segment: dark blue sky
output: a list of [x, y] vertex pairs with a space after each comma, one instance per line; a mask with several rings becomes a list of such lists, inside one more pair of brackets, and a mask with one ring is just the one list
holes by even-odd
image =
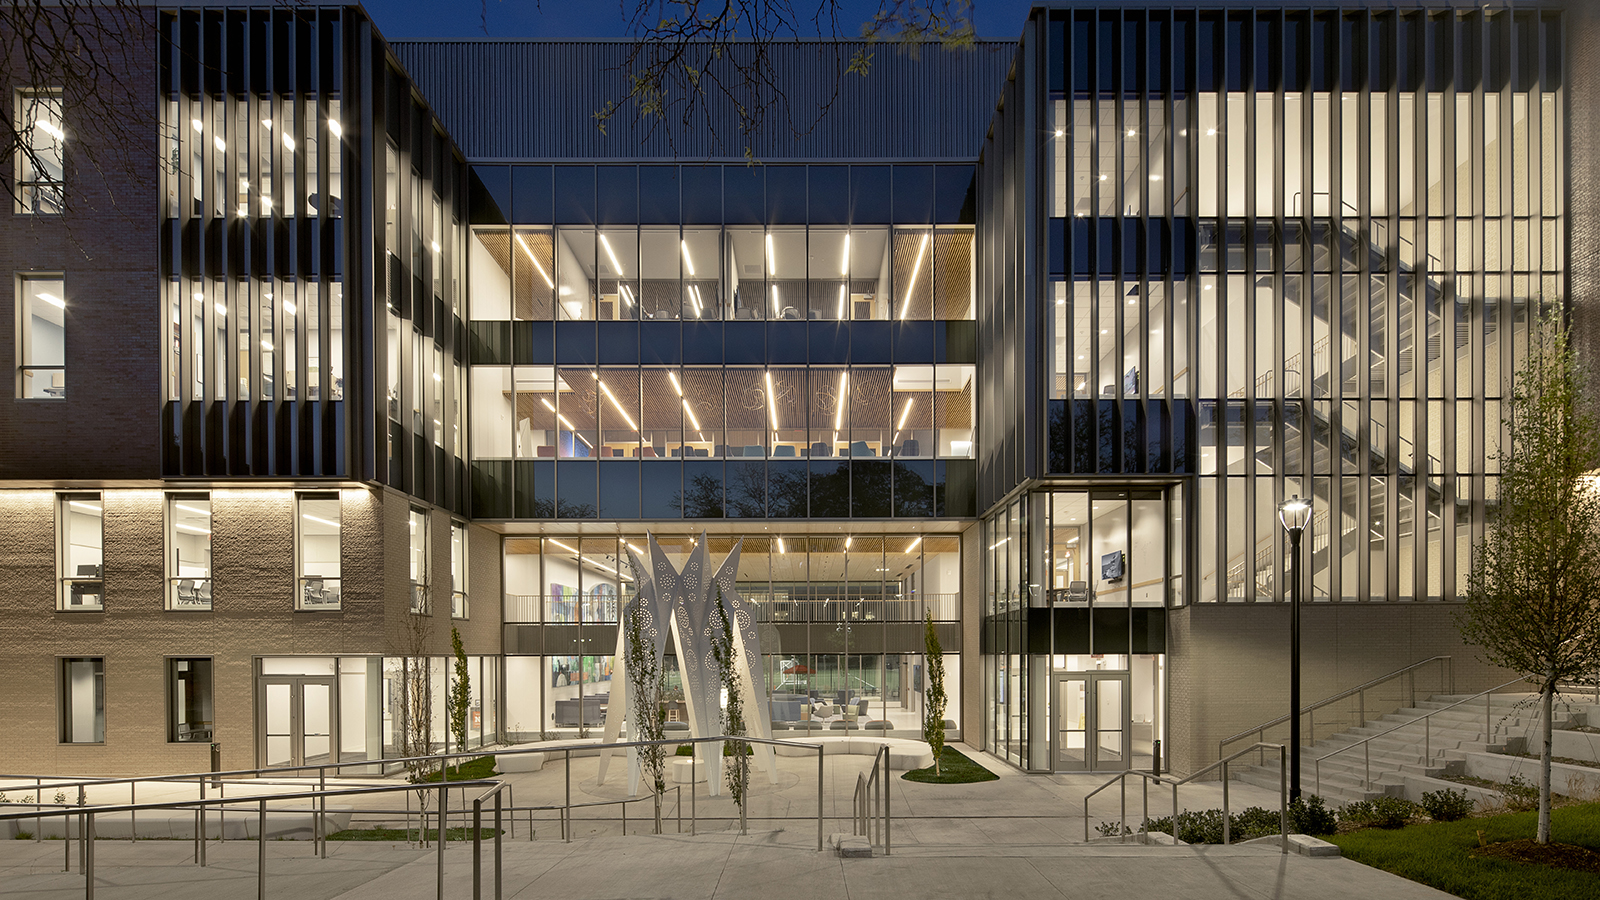
[[[543, 38], [604, 38], [627, 37], [622, 2], [632, 5], [632, 0], [486, 0], [458, 0], [449, 4], [433, 0], [366, 0], [364, 5], [384, 36], [391, 39], [445, 37]], [[1031, 4], [1028, 0], [974, 0], [974, 15], [978, 37], [1010, 40], [1018, 37]], [[880, 7], [872, 0], [839, 0], [841, 32], [853, 35]], [[809, 19], [821, 0], [792, 0], [796, 15]], [[819, 36], [814, 26], [805, 36]]]

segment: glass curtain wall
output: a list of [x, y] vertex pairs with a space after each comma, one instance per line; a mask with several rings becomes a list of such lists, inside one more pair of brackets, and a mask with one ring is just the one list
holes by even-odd
[[1048, 296], [1051, 467], [1064, 472], [1192, 472], [1198, 543], [1192, 602], [1283, 601], [1284, 544], [1275, 509], [1291, 493], [1313, 499], [1308, 584], [1313, 601], [1420, 601], [1458, 598], [1495, 489], [1504, 410], [1533, 316], [1561, 307], [1563, 93], [1559, 13], [1537, 10], [1165, 12], [1083, 10], [1051, 13], [1046, 119], [1050, 122], [1050, 234], [1060, 236]]
[[[960, 537], [941, 535], [763, 535], [743, 537], [737, 584], [741, 595], [754, 606], [761, 627], [762, 657], [775, 730], [864, 730], [918, 734], [926, 683], [921, 622], [930, 613], [940, 629], [946, 655], [947, 716], [959, 721]], [[506, 720], [519, 735], [559, 729], [585, 730], [604, 724], [620, 610], [635, 590], [628, 550], [645, 551], [646, 536], [507, 538], [504, 543], [505, 619], [508, 631]], [[681, 566], [698, 538], [658, 535], [663, 550]], [[715, 565], [732, 551], [739, 537], [711, 535], [708, 551]], [[682, 701], [675, 650], [669, 650], [668, 673], [676, 704]], [[523, 636], [535, 632], [544, 655], [516, 653]], [[668, 720], [686, 720], [687, 711], [673, 705]]]

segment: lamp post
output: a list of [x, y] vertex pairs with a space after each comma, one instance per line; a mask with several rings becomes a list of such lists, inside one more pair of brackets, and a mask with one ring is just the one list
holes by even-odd
[[1280, 522], [1290, 538], [1290, 557], [1289, 561], [1291, 614], [1290, 625], [1291, 635], [1290, 658], [1290, 715], [1291, 733], [1289, 755], [1290, 781], [1289, 796], [1290, 802], [1301, 797], [1300, 682], [1300, 582], [1298, 561], [1301, 536], [1310, 519], [1311, 503], [1295, 495], [1284, 501], [1279, 508]]

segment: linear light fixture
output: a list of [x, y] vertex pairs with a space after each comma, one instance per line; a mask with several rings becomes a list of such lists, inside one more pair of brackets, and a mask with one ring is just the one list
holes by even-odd
[[690, 277], [696, 277], [696, 272], [686, 241], [680, 240], [681, 249], [687, 271]]
[[774, 433], [779, 429], [776, 405], [776, 396], [770, 371], [767, 371], [764, 375], [768, 398], [769, 415]]
[[628, 423], [632, 430], [638, 431], [637, 426], [632, 418], [622, 406], [619, 401], [608, 386], [604, 382], [597, 379], [597, 383], [616, 409]]
[[176, 503], [175, 508], [192, 513], [209, 517], [211, 515], [210, 511], [196, 507], [187, 505], [180, 503]]
[[226, 151], [226, 144], [221, 136], [214, 136], [213, 140], [215, 148], [219, 151]]
[[837, 318], [841, 320], [846, 319], [847, 291], [847, 285], [841, 284], [839, 290], [838, 311]]
[[686, 397], [682, 402], [683, 407], [695, 431], [699, 432], [701, 427]]
[[625, 273], [605, 234], [600, 234], [599, 238], [601, 243], [619, 278], [625, 277]]
[[567, 544], [550, 537], [549, 542], [554, 545], [573, 553], [578, 553], [579, 551]]
[[993, 550], [1009, 542], [1010, 538], [1006, 537], [995, 543], [989, 546], [988, 550]]
[[268, 339], [262, 339], [260, 343], [263, 349], [269, 352], [273, 351], [273, 346]]
[[39, 129], [44, 131], [57, 141], [64, 140], [64, 131], [53, 123], [46, 119], [36, 119], [35, 126]]
[[922, 536], [919, 535], [906, 549], [905, 553], [909, 553], [916, 549], [920, 544], [922, 540]]
[[786, 554], [786, 548], [783, 540], [781, 537], [777, 537], [777, 543], [780, 554]]
[[930, 238], [930, 234], [925, 232], [919, 244], [919, 249], [913, 266], [900, 316], [901, 321], [906, 319], [917, 278]]
[[777, 284], [773, 284], [771, 288], [773, 307], [773, 313], [775, 318], [779, 316], [780, 312], [780, 307], [779, 290]]
[[219, 316], [227, 316], [227, 309], [225, 305], [219, 301], [214, 304], [214, 309]]
[[[265, 117], [260, 120], [263, 127], [269, 131], [273, 128], [273, 120], [269, 117]], [[196, 126], [196, 130], [199, 130], [198, 120], [192, 120]]]
[[297, 314], [297, 306], [292, 301], [285, 299], [282, 304], [285, 314], [292, 316]]
[[91, 512], [98, 513], [102, 512], [102, 506], [97, 503], [93, 503], [82, 501], [73, 500], [69, 501], [69, 505]]
[[684, 395], [681, 385], [675, 372], [669, 370], [667, 373], [674, 389], [675, 392], [681, 399]]
[[64, 300], [52, 294], [40, 292], [34, 295], [60, 309], [65, 309], [65, 304]]
[[182, 523], [174, 523], [175, 529], [203, 535], [210, 535], [212, 532], [208, 529]]
[[296, 144], [292, 136], [285, 131], [282, 135], [283, 145], [289, 152], [294, 152], [296, 148]]
[[907, 399], [897, 426], [897, 430], [903, 430], [905, 426], [914, 403], [915, 398], [912, 397]]
[[302, 518], [308, 520], [327, 525], [336, 528], [342, 528], [339, 522], [323, 518], [307, 513], [302, 513]]
[[697, 285], [690, 285], [691, 297], [695, 307], [696, 318], [703, 318], [703, 306], [699, 290]]
[[847, 231], [844, 238], [843, 249], [840, 272], [841, 276], [848, 277], [850, 269], [850, 235]]
[[839, 387], [839, 395], [836, 407], [835, 421], [833, 426], [835, 431], [841, 430], [842, 426], [842, 416], [845, 409], [847, 399], [848, 375], [848, 370], [842, 372]]
[[330, 118], [328, 121], [328, 128], [331, 134], [336, 138], [342, 137], [342, 124], [336, 119]]
[[849, 550], [851, 547], [853, 541], [853, 537], [847, 536], [844, 546], [845, 550]]
[[625, 303], [630, 307], [634, 306], [635, 302], [632, 293], [627, 284], [623, 283], [619, 285], [620, 290], [620, 294]]
[[[191, 125], [196, 132], [203, 132], [204, 126], [203, 121], [197, 118], [191, 118]], [[268, 120], [263, 120], [265, 125]]]
[[524, 239], [520, 233], [516, 237], [518, 243], [532, 262], [542, 279], [546, 282], [548, 287], [555, 288], [553, 281]]
[[765, 243], [767, 254], [769, 276], [775, 274], [776, 267], [775, 258], [775, 246], [772, 234], [768, 232], [765, 237]]

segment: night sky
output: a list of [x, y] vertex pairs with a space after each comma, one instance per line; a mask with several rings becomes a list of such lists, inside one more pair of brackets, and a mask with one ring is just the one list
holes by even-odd
[[[622, 1], [586, 2], [579, 0], [462, 0], [448, 4], [433, 0], [366, 0], [364, 5], [385, 38], [628, 38]], [[973, 14], [979, 38], [1014, 40], [1020, 35], [1031, 0], [975, 0]], [[841, 35], [854, 35], [880, 7], [871, 0], [841, 0], [838, 4]], [[801, 32], [800, 37], [820, 37], [826, 30], [810, 23], [818, 0], [793, 0], [794, 13], [805, 20], [809, 33]]]

